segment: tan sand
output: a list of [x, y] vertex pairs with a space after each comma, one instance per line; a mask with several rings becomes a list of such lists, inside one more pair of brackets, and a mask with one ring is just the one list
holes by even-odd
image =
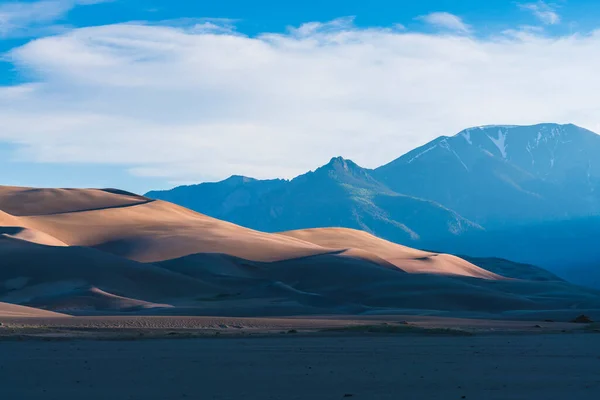
[[51, 318], [62, 317], [66, 318], [66, 315], [48, 311], [42, 310], [35, 308], [5, 303], [0, 302], [0, 318], [11, 317], [36, 317]]
[[102, 190], [98, 189], [56, 189], [0, 186], [0, 209], [9, 214], [16, 216], [44, 215], [114, 207], [118, 207], [143, 203], [150, 200], [145, 197], [122, 191], [111, 189]]
[[21, 217], [27, 225], [49, 234], [70, 245], [93, 247], [138, 261], [151, 262], [166, 260], [202, 252], [223, 253], [258, 261], [273, 261], [323, 253], [329, 251], [316, 245], [295, 239], [255, 231], [202, 215], [166, 202], [157, 201], [134, 206], [61, 214], [27, 217]]
[[[466, 276], [487, 279], [502, 279], [499, 275], [490, 272], [455, 256], [444, 254], [425, 252], [390, 242], [376, 237], [366, 232], [343, 228], [321, 228], [283, 232], [279, 234], [292, 237], [321, 246], [334, 249], [344, 249], [353, 248], [363, 250], [387, 261], [408, 273], [425, 273]], [[356, 253], [349, 252], [350, 257]]]
[[37, 231], [33, 229], [24, 228], [18, 227], [6, 227], [0, 226], [0, 235], [5, 237], [24, 241], [32, 243], [50, 246], [58, 246], [62, 247], [67, 246], [67, 244], [43, 232]]
[[[22, 222], [16, 217], [1, 210], [0, 208], [0, 226], [13, 226], [11, 227], [21, 226]], [[0, 188], [2, 188], [1, 185]]]

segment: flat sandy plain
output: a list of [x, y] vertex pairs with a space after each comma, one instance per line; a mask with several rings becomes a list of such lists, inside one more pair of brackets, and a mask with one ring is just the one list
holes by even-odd
[[595, 325], [551, 322], [502, 321], [406, 316], [348, 317], [325, 316], [306, 318], [131, 317], [3, 318], [0, 339], [0, 386], [3, 399], [77, 400], [82, 399], [257, 399], [500, 399], [600, 399], [600, 336]]
[[233, 337], [168, 340], [101, 341], [93, 340], [45, 341], [0, 341], [0, 385], [3, 399], [94, 400], [119, 399], [222, 399], [374, 399], [597, 399], [600, 395], [600, 335], [577, 333], [563, 334], [498, 334], [469, 336], [360, 334], [318, 335], [289, 334], [251, 338]]
[[398, 334], [441, 336], [462, 336], [500, 334], [596, 333], [600, 328], [594, 324], [579, 324], [566, 322], [462, 318], [409, 315], [341, 316], [275, 317], [271, 318], [259, 317], [253, 318], [194, 316], [57, 316], [47, 317], [0, 317], [0, 341], [51, 340], [136, 340], [170, 338], [257, 337], [290, 334], [320, 336], [327, 335]]

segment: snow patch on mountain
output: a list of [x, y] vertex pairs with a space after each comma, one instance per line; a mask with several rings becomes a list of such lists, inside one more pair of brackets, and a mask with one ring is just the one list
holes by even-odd
[[500, 151], [502, 158], [506, 159], [507, 158], [506, 143], [507, 132], [503, 132], [501, 128], [498, 131], [498, 136], [499, 137], [495, 138], [489, 135], [486, 135], [493, 143], [498, 149]]
[[486, 130], [493, 129], [507, 129], [516, 128], [520, 126], [518, 125], [481, 125], [483, 126], [478, 126], [474, 128], [469, 128], [472, 129]]
[[542, 137], [542, 133], [538, 131], [537, 137], [536, 140], [536, 147], [539, 146], [539, 142], [541, 141]]
[[431, 151], [437, 147], [437, 144], [430, 147], [419, 153], [413, 157], [408, 161], [409, 165], [411, 163], [423, 155]]
[[531, 164], [534, 165], [535, 165], [535, 158], [532, 152], [532, 149], [530, 144], [528, 143], [526, 147], [527, 152], [528, 152], [531, 157]]
[[439, 146], [454, 154], [456, 157], [466, 170], [467, 171], [469, 171], [469, 169], [462, 159], [460, 157], [450, 146], [447, 139], [445, 139], [439, 143]]
[[472, 145], [471, 136], [471, 131], [468, 129], [462, 132], [462, 137], [466, 140], [469, 145]]

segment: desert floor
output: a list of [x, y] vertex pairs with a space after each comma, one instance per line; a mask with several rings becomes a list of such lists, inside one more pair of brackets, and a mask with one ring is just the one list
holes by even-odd
[[[129, 340], [83, 340], [45, 331], [22, 335], [7, 335], [0, 342], [0, 398], [9, 400], [32, 399], [56, 400], [131, 399], [247, 399], [378, 399], [600, 399], [600, 335], [576, 329], [558, 333], [534, 333], [530, 330], [518, 331], [531, 323], [517, 323], [506, 331], [489, 331], [489, 323], [480, 322], [472, 335], [458, 335], [426, 328], [422, 331], [405, 331], [399, 324], [398, 331], [371, 333], [355, 328], [324, 332], [315, 328], [334, 327], [339, 323], [329, 320], [296, 322], [284, 320], [211, 319], [188, 321], [166, 319], [153, 322], [151, 330], [158, 329], [160, 324], [168, 327], [164, 334], [176, 332], [178, 337], [193, 324], [211, 330], [210, 337], [198, 338], [140, 340], [131, 335], [121, 338]], [[272, 332], [264, 336], [215, 334], [215, 331], [240, 330], [239, 326], [254, 327], [260, 332]], [[451, 325], [465, 329], [469, 323], [454, 319], [441, 324], [432, 319], [410, 322], [421, 327]], [[69, 329], [86, 331], [91, 322], [73, 318]], [[352, 323], [360, 325], [377, 322], [377, 326], [397, 327], [391, 320], [387, 322], [358, 320]], [[293, 327], [301, 329], [296, 333], [279, 333], [272, 330]], [[140, 333], [139, 320], [128, 324], [136, 335]], [[105, 329], [116, 323], [122, 329], [123, 321], [105, 321]], [[5, 321], [3, 329], [25, 329], [16, 327]], [[100, 321], [93, 321], [94, 330], [99, 329]], [[344, 327], [354, 327], [345, 320]], [[312, 333], [302, 329], [311, 327]]]
[[[384, 315], [358, 316], [336, 315], [285, 317], [252, 317], [248, 318], [232, 317], [198, 316], [64, 316], [19, 317], [0, 316], [0, 341], [41, 340], [138, 340], [168, 338], [173, 339], [219, 337], [258, 337], [282, 334], [317, 335], [326, 336], [337, 335], [388, 334], [449, 336], [482, 335], [501, 333], [515, 334], [588, 333], [600, 333], [600, 324], [582, 324], [544, 320], [543, 312], [535, 320], [527, 319], [520, 320], [469, 318], [409, 315]], [[555, 316], [564, 317], [559, 311]], [[577, 315], [571, 311], [571, 316]]]

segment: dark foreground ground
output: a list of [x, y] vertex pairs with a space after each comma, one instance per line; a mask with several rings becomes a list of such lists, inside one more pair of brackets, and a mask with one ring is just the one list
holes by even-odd
[[296, 336], [290, 335], [259, 338], [216, 338], [168, 340], [116, 341], [35, 341], [0, 341], [0, 398], [8, 400], [33, 399], [55, 400], [132, 399], [232, 399], [257, 400], [280, 399], [374, 399], [596, 399], [600, 398], [600, 334], [566, 333], [564, 334], [457, 336], [368, 335], [358, 336]]

